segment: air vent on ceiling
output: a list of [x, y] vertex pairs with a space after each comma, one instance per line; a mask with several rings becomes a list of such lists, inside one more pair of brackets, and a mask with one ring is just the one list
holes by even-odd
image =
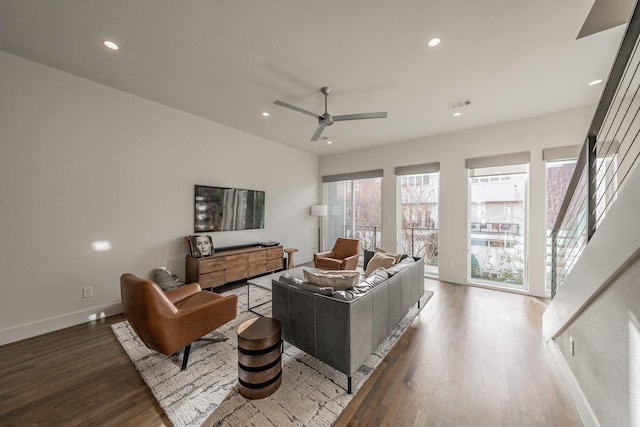
[[468, 99], [466, 100], [459, 101], [453, 102], [448, 104], [448, 109], [452, 110], [468, 106], [471, 102], [470, 99]]

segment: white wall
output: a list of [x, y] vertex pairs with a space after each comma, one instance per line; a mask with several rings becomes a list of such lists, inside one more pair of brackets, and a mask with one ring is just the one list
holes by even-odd
[[[636, 256], [635, 261], [622, 273], [556, 338], [555, 342], [586, 398], [596, 420], [602, 426], [637, 426], [640, 422], [640, 290], [639, 282], [640, 272], [640, 260]], [[575, 354], [571, 355], [569, 348], [569, 337], [575, 340]]]
[[399, 243], [396, 232], [399, 227], [397, 211], [397, 188], [394, 172], [396, 166], [412, 165], [440, 161], [440, 191], [439, 270], [441, 280], [463, 284], [467, 283], [467, 240], [469, 226], [467, 200], [468, 195], [465, 159], [477, 157], [525, 151], [531, 151], [529, 198], [529, 294], [544, 296], [545, 276], [546, 214], [546, 171], [542, 156], [542, 149], [551, 147], [581, 144], [584, 140], [595, 107], [588, 107], [524, 120], [506, 123], [347, 153], [320, 157], [319, 175], [327, 175], [384, 168], [383, 191], [383, 248], [390, 251], [396, 251]]
[[[38, 64], [0, 51], [0, 344], [83, 322], [102, 312], [112, 314], [120, 311], [119, 275], [127, 271], [146, 277], [154, 267], [165, 266], [184, 279], [184, 256], [183, 236], [193, 233], [193, 184], [215, 185], [266, 190], [266, 228], [258, 230], [212, 233], [214, 245], [219, 247], [266, 240], [276, 240], [301, 250], [296, 255], [296, 262], [311, 261], [317, 231], [315, 218], [309, 216], [308, 207], [317, 202], [318, 157]], [[113, 250], [106, 252], [93, 252], [91, 243], [97, 240], [110, 240]], [[83, 299], [81, 289], [86, 286], [94, 287], [94, 297]]]

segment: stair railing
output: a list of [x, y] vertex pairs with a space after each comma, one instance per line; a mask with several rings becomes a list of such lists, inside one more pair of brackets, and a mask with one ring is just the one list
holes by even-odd
[[635, 143], [640, 137], [640, 55], [638, 42], [640, 34], [640, 3], [635, 7], [586, 137], [564, 200], [551, 233], [552, 247], [551, 294], [553, 298], [613, 204], [637, 165], [640, 157], [640, 143]]

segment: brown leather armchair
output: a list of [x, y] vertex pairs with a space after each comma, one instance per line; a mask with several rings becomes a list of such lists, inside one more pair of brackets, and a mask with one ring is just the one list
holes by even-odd
[[358, 239], [338, 238], [335, 243], [333, 248], [331, 251], [314, 254], [314, 267], [319, 269], [334, 270], [356, 270], [360, 251], [360, 244]]
[[154, 281], [142, 279], [128, 272], [120, 277], [122, 303], [125, 316], [138, 336], [147, 347], [166, 355], [172, 355], [184, 347], [182, 370], [186, 368], [192, 341], [196, 340], [237, 317], [237, 295], [224, 296], [208, 291], [203, 291], [198, 283], [192, 283], [164, 293]]

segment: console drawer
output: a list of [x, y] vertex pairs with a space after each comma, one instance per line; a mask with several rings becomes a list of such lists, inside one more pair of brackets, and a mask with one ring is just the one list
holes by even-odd
[[225, 258], [210, 258], [208, 259], [200, 259], [199, 266], [199, 270], [200, 274], [208, 273], [216, 271], [225, 270]]
[[282, 258], [283, 256], [283, 249], [282, 247], [278, 247], [276, 248], [270, 248], [266, 250], [266, 256], [267, 260], [271, 260], [277, 258]]
[[214, 272], [200, 275], [200, 284], [201, 288], [209, 288], [219, 286], [225, 284], [226, 275], [224, 270]]

